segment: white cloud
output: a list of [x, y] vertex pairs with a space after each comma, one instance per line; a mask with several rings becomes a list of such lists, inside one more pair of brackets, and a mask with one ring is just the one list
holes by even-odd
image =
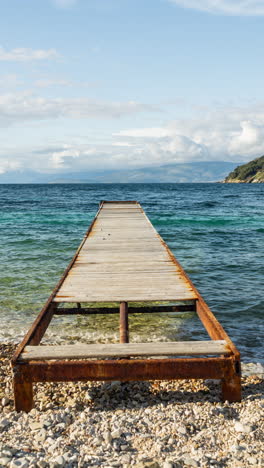
[[48, 50], [41, 49], [19, 48], [15, 48], [9, 51], [5, 50], [4, 48], [0, 46], [0, 61], [5, 61], [26, 62], [36, 60], [44, 60], [57, 58], [59, 55], [55, 49], [46, 49]]
[[84, 98], [57, 98], [49, 99], [34, 95], [25, 91], [24, 93], [11, 93], [0, 95], [0, 126], [6, 126], [11, 124], [23, 122], [31, 120], [32, 121], [47, 119], [66, 118], [80, 119], [85, 118], [119, 118], [123, 116], [136, 114], [143, 112], [154, 112], [158, 111], [154, 107], [132, 101], [124, 102], [114, 102], [100, 101]]
[[54, 86], [58, 86], [62, 87], [67, 86], [71, 86], [73, 83], [70, 81], [62, 79], [39, 79], [41, 80], [37, 80], [34, 82], [34, 86], [40, 88], [46, 88]]
[[[111, 144], [96, 143], [75, 144], [68, 138], [64, 139], [63, 144], [38, 148], [19, 148], [19, 153], [15, 146], [11, 149], [0, 148], [0, 167], [2, 172], [9, 171], [18, 167], [44, 172], [59, 173], [81, 172], [131, 169], [160, 166], [170, 164], [204, 161], [222, 161], [245, 162], [264, 154], [264, 104], [258, 105], [246, 108], [232, 107], [225, 107], [207, 111], [203, 118], [198, 114], [193, 113], [193, 119], [188, 120], [178, 119], [159, 127], [129, 128], [113, 134]], [[34, 100], [35, 111], [39, 113], [42, 108], [42, 117], [56, 111], [46, 103], [38, 105]], [[64, 107], [65, 102], [61, 108], [56, 110], [58, 116], [67, 109], [68, 104]], [[27, 99], [31, 97], [25, 96], [25, 110], [28, 106]], [[100, 110], [104, 104], [100, 103], [98, 115], [102, 115]], [[92, 104], [93, 112], [96, 112], [96, 105]], [[14, 104], [14, 114], [19, 109]], [[113, 115], [109, 104], [109, 116]], [[32, 105], [29, 110], [32, 118]], [[80, 111], [84, 116], [84, 108]], [[92, 111], [89, 107], [89, 116]], [[128, 111], [125, 103], [125, 111]]]
[[141, 148], [142, 152], [151, 156], [154, 163], [171, 163], [197, 161], [218, 160], [247, 161], [264, 153], [264, 116], [263, 105], [250, 108], [222, 108], [207, 113], [204, 118], [200, 116], [189, 120], [173, 120], [163, 127], [144, 128], [123, 130], [113, 135], [128, 144]]
[[145, 128], [131, 129], [123, 131], [117, 132], [119, 133], [114, 133], [114, 135], [121, 136], [137, 137], [138, 138], [142, 137], [143, 138], [158, 138], [165, 137], [169, 135], [169, 133], [168, 129], [160, 127], [154, 127], [152, 128]]
[[19, 160], [15, 159], [9, 160], [11, 159], [4, 158], [0, 156], [0, 175], [10, 171], [13, 171], [19, 169], [21, 166], [21, 164]]
[[261, 153], [264, 152], [264, 124], [260, 125], [259, 123], [255, 123], [251, 121], [242, 121], [240, 124], [240, 131], [231, 139], [229, 147], [229, 152], [232, 154], [251, 155], [258, 154], [261, 148]]
[[171, 2], [183, 7], [202, 11], [215, 14], [235, 15], [242, 16], [260, 16], [264, 15], [264, 0], [168, 0]]
[[22, 83], [21, 79], [20, 81], [16, 74], [6, 74], [4, 75], [0, 75], [0, 87], [3, 88], [13, 88], [18, 86], [22, 84]]
[[68, 158], [74, 159], [79, 157], [81, 153], [80, 152], [79, 150], [71, 148], [67, 145], [65, 145], [65, 149], [59, 151], [55, 151], [52, 155], [50, 159], [52, 168], [58, 169], [72, 167], [65, 164], [65, 159]]

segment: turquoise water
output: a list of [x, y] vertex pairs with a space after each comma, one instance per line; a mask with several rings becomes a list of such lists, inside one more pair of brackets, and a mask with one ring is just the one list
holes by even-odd
[[[241, 352], [244, 361], [264, 361], [263, 289], [264, 279], [264, 184], [75, 184], [51, 185], [0, 185], [0, 252], [1, 260], [0, 283], [0, 318], [1, 322], [0, 341], [19, 341], [54, 287], [78, 246], [102, 199], [114, 199], [121, 200], [136, 199], [141, 203], [151, 221], [177, 257]], [[202, 339], [208, 337], [193, 313], [151, 317], [131, 317], [131, 340]], [[79, 340], [87, 342], [116, 340], [118, 335], [118, 317], [61, 317], [54, 319], [46, 340], [60, 342], [72, 342]]]

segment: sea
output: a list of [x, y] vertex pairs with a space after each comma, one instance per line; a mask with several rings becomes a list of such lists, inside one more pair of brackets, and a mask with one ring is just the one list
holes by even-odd
[[[159, 184], [137, 184], [13, 184], [0, 185], [0, 342], [18, 343], [28, 329], [64, 271], [80, 243], [84, 234], [96, 213], [101, 200], [137, 200], [141, 204], [154, 226], [167, 243], [239, 350], [244, 362], [264, 362], [264, 326], [263, 322], [264, 296], [264, 184], [224, 184], [218, 183], [196, 184], [163, 183]], [[194, 312], [180, 313], [134, 315], [130, 317], [130, 341], [152, 341], [208, 339], [208, 335]], [[113, 342], [118, 340], [118, 316], [106, 316], [76, 316], [59, 316], [54, 318], [43, 340], [50, 343], [99, 342]]]

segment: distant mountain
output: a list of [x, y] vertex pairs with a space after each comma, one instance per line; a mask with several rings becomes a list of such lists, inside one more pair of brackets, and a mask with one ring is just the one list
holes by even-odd
[[113, 170], [100, 170], [88, 172], [62, 172], [55, 174], [46, 174], [29, 171], [21, 171], [11, 172], [0, 175], [0, 183], [198, 183], [215, 182], [224, 179], [227, 173], [231, 171], [235, 168], [236, 164], [231, 162], [219, 161], [214, 162], [208, 161], [165, 165], [157, 167], [147, 167], [139, 169]]
[[246, 164], [237, 167], [225, 178], [224, 182], [227, 183], [264, 183], [264, 156], [255, 159]]

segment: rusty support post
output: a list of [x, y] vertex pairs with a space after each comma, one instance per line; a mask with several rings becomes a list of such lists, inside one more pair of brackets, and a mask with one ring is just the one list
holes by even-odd
[[241, 402], [241, 371], [240, 360], [233, 360], [231, 367], [228, 371], [226, 375], [222, 380], [222, 401], [227, 401], [231, 403], [234, 402]]
[[120, 305], [120, 343], [128, 343], [129, 341], [128, 321], [128, 306], [127, 302], [121, 302]]
[[33, 386], [32, 382], [25, 381], [21, 380], [21, 379], [20, 375], [15, 372], [14, 373], [13, 384], [15, 409], [17, 412], [21, 411], [30, 412], [33, 407]]

